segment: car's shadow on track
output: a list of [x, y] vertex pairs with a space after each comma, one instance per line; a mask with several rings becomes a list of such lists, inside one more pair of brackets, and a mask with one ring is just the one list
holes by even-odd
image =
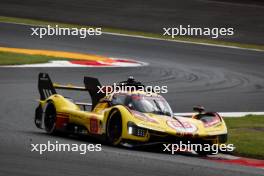
[[[88, 136], [84, 136], [68, 134], [61, 134], [51, 135], [44, 132], [38, 131], [23, 131], [23, 133], [31, 134], [32, 135], [45, 137], [52, 138], [58, 140], [69, 140], [78, 142], [82, 142], [92, 144], [97, 144], [99, 143], [108, 148], [110, 148], [116, 150], [141, 152], [145, 152], [152, 153], [168, 155], [172, 155], [172, 153], [167, 151], [164, 151], [164, 147], [163, 144], [159, 144], [144, 146], [126, 146], [122, 145], [118, 146], [112, 146], [106, 143], [101, 141], [96, 138]], [[178, 155], [192, 157], [201, 158], [205, 158], [205, 156], [201, 156], [195, 153], [188, 151], [176, 151], [173, 155], [177, 156]]]

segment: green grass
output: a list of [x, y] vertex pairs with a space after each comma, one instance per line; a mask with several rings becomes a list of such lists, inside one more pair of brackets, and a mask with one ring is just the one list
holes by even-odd
[[[257, 50], [264, 51], [264, 45], [258, 45], [242, 43], [232, 42], [222, 40], [210, 39], [203, 39], [194, 37], [180, 36], [175, 36], [174, 40], [171, 37], [167, 36], [163, 36], [161, 32], [160, 34], [146, 32], [136, 31], [126, 30], [114, 28], [103, 27], [103, 28], [102, 28], [103, 32], [108, 32], [121, 34], [136, 35], [146, 37], [150, 37], [159, 39], [172, 40], [179, 41], [192, 42], [209, 44], [213, 44], [225, 46], [229, 46], [242, 48], [247, 49], [252, 49]], [[52, 26], [59, 25], [59, 27], [75, 27], [79, 28], [86, 27], [84, 28], [92, 27], [96, 27], [94, 26], [81, 25], [75, 24], [71, 24], [56, 22], [52, 22], [40, 20], [22, 18], [10, 17], [0, 16], [0, 22], [19, 23], [27, 24], [32, 25], [45, 26], [49, 25]], [[102, 27], [103, 26], [96, 26], [98, 27]]]
[[234, 144], [236, 148], [233, 154], [241, 156], [263, 159], [264, 159], [264, 116], [257, 116], [249, 115], [251, 116], [247, 116], [239, 118], [225, 118], [225, 121], [227, 125], [228, 131], [228, 143]]
[[61, 59], [65, 60], [69, 60], [70, 59], [64, 58], [53, 57], [38, 55], [34, 55], [20, 54], [8, 52], [4, 52], [0, 51], [0, 65], [15, 65], [28, 64], [45, 63], [52, 60], [61, 60]]

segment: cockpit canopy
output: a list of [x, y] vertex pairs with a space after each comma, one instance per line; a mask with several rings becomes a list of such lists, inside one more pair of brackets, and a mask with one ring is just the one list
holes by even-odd
[[162, 96], [158, 95], [137, 94], [118, 93], [114, 93], [116, 94], [113, 94], [111, 104], [114, 105], [123, 105], [128, 107], [132, 110], [138, 111], [144, 113], [151, 113], [160, 115], [173, 116], [172, 110], [167, 102]]

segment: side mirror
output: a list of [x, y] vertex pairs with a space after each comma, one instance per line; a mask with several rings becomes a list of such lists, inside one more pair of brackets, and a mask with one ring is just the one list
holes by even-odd
[[134, 108], [133, 104], [131, 103], [130, 102], [127, 106], [128, 108], [133, 110]]
[[193, 109], [194, 112], [198, 112], [200, 114], [204, 112], [205, 110], [206, 109], [202, 106], [198, 105], [199, 106], [194, 106]]

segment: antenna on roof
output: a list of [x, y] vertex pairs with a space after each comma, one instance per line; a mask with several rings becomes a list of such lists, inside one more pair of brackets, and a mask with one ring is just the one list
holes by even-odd
[[126, 86], [124, 87], [129, 86], [135, 86], [137, 88], [141, 87], [145, 87], [141, 82], [134, 80], [136, 79], [132, 76], [129, 76], [127, 80], [125, 81], [123, 81], [119, 82], [120, 87], [121, 86]]

